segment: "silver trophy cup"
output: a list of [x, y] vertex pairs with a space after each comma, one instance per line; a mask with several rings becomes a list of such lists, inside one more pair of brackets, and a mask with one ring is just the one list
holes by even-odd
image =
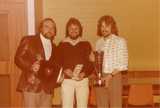
[[97, 77], [94, 83], [95, 86], [104, 86], [105, 84], [103, 80], [102, 82], [102, 70], [103, 60], [104, 52], [102, 51], [96, 51], [94, 52], [95, 60], [95, 69]]

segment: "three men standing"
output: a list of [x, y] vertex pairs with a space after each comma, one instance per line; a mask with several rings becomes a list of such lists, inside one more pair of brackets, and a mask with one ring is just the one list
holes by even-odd
[[[71, 17], [66, 25], [66, 37], [60, 43], [57, 48], [52, 42], [53, 39], [56, 35], [56, 24], [52, 19], [48, 18], [45, 19], [41, 22], [39, 30], [41, 32], [35, 36], [28, 36], [23, 38], [17, 50], [15, 57], [15, 62], [18, 67], [23, 71], [20, 78], [17, 89], [18, 91], [22, 91], [24, 98], [25, 106], [28, 107], [51, 107], [51, 95], [53, 91], [56, 86], [56, 81], [58, 74], [59, 67], [63, 67], [64, 79], [62, 85], [62, 108], [72, 108], [73, 106], [74, 95], [76, 94], [77, 103], [77, 107], [82, 108], [87, 108], [89, 91], [88, 76], [93, 72], [94, 68], [93, 64], [90, 60], [90, 55], [92, 51], [91, 46], [89, 42], [82, 39], [82, 33], [83, 29], [78, 19]], [[122, 86], [121, 79], [122, 81], [121, 71], [127, 70], [128, 66], [128, 54], [127, 45], [125, 39], [119, 36], [117, 27], [115, 21], [112, 16], [107, 15], [102, 17], [98, 20], [97, 29], [97, 35], [101, 37], [96, 44], [96, 51], [104, 51], [103, 68], [103, 78], [101, 79], [105, 81], [105, 87], [100, 88], [96, 88], [97, 104], [97, 108], [122, 108]]]

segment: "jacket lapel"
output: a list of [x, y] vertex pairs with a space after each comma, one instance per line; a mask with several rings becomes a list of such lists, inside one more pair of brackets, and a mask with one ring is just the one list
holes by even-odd
[[[45, 59], [46, 61], [44, 49], [40, 36], [40, 35], [37, 35], [37, 44], [39, 47], [38, 46], [39, 50], [39, 51], [44, 61]], [[51, 42], [52, 46], [51, 56], [50, 59], [53, 55], [54, 57], [54, 52], [56, 47], [55, 43], [54, 45], [53, 42]]]
[[40, 38], [40, 35], [38, 35], [37, 38], [37, 43], [39, 50], [39, 52], [43, 60], [45, 60], [45, 54], [42, 42]]

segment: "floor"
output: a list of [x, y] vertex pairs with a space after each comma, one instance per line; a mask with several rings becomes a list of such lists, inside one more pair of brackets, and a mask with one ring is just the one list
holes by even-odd
[[[152, 106], [131, 106], [127, 107], [123, 106], [123, 108], [153, 108]], [[160, 104], [155, 104], [154, 108], [156, 108], [160, 108]], [[63, 108], [60, 106], [53, 106], [53, 108]], [[98, 108], [95, 106], [88, 106], [88, 108]], [[76, 108], [75, 106], [74, 108]], [[117, 108], [118, 108], [118, 107], [117, 106]]]

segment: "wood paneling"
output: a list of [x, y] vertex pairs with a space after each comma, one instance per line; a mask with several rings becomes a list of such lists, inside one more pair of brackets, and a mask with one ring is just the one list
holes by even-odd
[[1, 24], [0, 29], [0, 37], [1, 35], [0, 44], [0, 61], [8, 61], [9, 59], [9, 44], [8, 29], [8, 13], [0, 13], [0, 26]]
[[1, 61], [0, 64], [0, 75], [5, 75], [9, 74], [9, 70], [8, 72], [9, 69], [9, 67], [8, 63], [10, 62], [6, 61]]
[[1, 87], [0, 92], [0, 108], [3, 108], [1, 107], [5, 108], [10, 106], [10, 80], [9, 75], [0, 75], [0, 83]]
[[[20, 39], [25, 35], [26, 35], [27, 28], [26, 11], [27, 0], [0, 0], [0, 19], [3, 19], [3, 23], [0, 28], [3, 28], [0, 33], [4, 31], [3, 38], [4, 36], [3, 47], [1, 47], [6, 49], [1, 49], [4, 54], [6, 54], [3, 58], [4, 59], [0, 59], [0, 75], [7, 75], [9, 76], [10, 86], [9, 94], [10, 96], [10, 106], [13, 107], [20, 107], [22, 103], [22, 98], [20, 94], [16, 92], [16, 87], [20, 74], [20, 70], [15, 66], [14, 62], [14, 58], [15, 52], [19, 43]], [[7, 33], [5, 35], [5, 33], [7, 29]], [[8, 48], [5, 47], [8, 45]], [[5, 53], [7, 53], [8, 50], [8, 55]]]
[[36, 25], [35, 23], [36, 27], [35, 30], [36, 28], [36, 32], [38, 32], [38, 27], [40, 23], [43, 18], [43, 0], [35, 0], [35, 21]]
[[25, 0], [3, 0], [9, 3], [16, 4], [21, 3], [25, 3], [27, 1]]
[[156, 78], [160, 77], [160, 71], [149, 71], [145, 70], [147, 71], [129, 71], [127, 72], [128, 76], [128, 78]]
[[130, 71], [123, 73], [123, 83], [124, 85], [133, 84], [160, 84], [160, 79], [159, 81], [160, 77], [160, 71], [149, 71], [145, 70], [147, 71]]

